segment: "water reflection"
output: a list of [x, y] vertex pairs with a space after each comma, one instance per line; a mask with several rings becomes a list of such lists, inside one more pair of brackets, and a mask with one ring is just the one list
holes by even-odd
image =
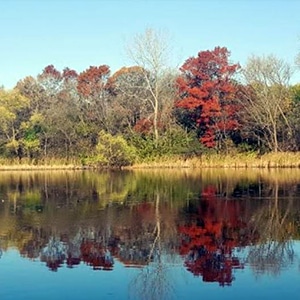
[[185, 265], [190, 272], [197, 276], [201, 276], [204, 282], [217, 282], [222, 286], [231, 284], [233, 280], [233, 269], [242, 269], [244, 265], [235, 253], [235, 249], [239, 247], [244, 247], [251, 244], [255, 241], [256, 237], [247, 226], [246, 220], [243, 219], [244, 203], [240, 201], [216, 198], [217, 192], [215, 186], [209, 186], [203, 190], [201, 196], [201, 201], [194, 207], [189, 207], [188, 210], [190, 217], [187, 223], [179, 228], [179, 231], [183, 236], [180, 249], [180, 253], [185, 256]]
[[60, 267], [74, 268], [83, 264], [94, 270], [113, 271], [116, 261], [129, 268], [137, 268], [141, 270], [131, 284], [134, 293], [156, 299], [160, 296], [172, 293], [172, 271], [174, 267], [183, 267], [191, 274], [205, 282], [214, 282], [222, 286], [232, 285], [238, 270], [248, 267], [257, 275], [268, 274], [278, 274], [298, 259], [295, 255], [292, 242], [299, 239], [300, 203], [300, 186], [298, 179], [300, 174], [299, 170], [272, 172], [265, 170], [249, 172], [234, 170], [183, 171], [179, 172], [167, 171], [114, 172], [20, 172], [0, 173], [0, 255], [12, 247], [17, 248], [21, 256], [35, 261], [40, 260], [50, 271], [58, 271]]

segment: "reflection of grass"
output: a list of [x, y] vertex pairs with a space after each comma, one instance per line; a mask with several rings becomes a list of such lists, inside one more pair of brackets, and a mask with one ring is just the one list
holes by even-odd
[[300, 174], [300, 169], [296, 168], [290, 169], [262, 169], [258, 168], [245, 170], [240, 168], [236, 169], [228, 168], [220, 168], [190, 169], [180, 169], [158, 168], [156, 169], [134, 169], [133, 171], [136, 175], [137, 178], [142, 177], [149, 178], [153, 181], [163, 181], [168, 182], [173, 181], [192, 182], [195, 184], [206, 183], [218, 185], [223, 182], [227, 184], [238, 184], [253, 182], [258, 182], [262, 181], [272, 184], [272, 183], [281, 184], [295, 184], [299, 182]]

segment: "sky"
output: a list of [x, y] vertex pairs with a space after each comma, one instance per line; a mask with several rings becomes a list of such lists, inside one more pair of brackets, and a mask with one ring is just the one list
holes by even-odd
[[[148, 28], [165, 32], [169, 37], [173, 65], [181, 66], [188, 57], [196, 56], [199, 51], [212, 50], [217, 46], [227, 47], [231, 54], [230, 60], [244, 66], [251, 55], [266, 55], [273, 54], [294, 66], [295, 57], [300, 51], [300, 0], [109, 0], [0, 0], [0, 84], [9, 89], [14, 87], [18, 81], [28, 76], [37, 76], [48, 65], [53, 64], [59, 71], [68, 67], [80, 73], [91, 66], [108, 65], [113, 73], [122, 67], [131, 65], [125, 50], [135, 36], [142, 33]], [[300, 83], [299, 71], [293, 78], [294, 83]]]

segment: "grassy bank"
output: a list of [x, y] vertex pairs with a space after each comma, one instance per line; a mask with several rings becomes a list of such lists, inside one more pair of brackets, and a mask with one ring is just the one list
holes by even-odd
[[50, 159], [38, 161], [26, 159], [22, 159], [22, 161], [21, 161], [17, 159], [6, 159], [0, 158], [0, 171], [11, 170], [66, 170], [83, 169], [84, 167], [79, 160], [74, 159], [70, 160], [49, 158]]
[[[132, 166], [126, 167], [126, 169], [160, 168], [300, 168], [300, 152], [285, 152], [283, 153], [270, 153], [260, 156], [253, 153], [234, 154], [214, 154], [197, 156], [189, 158], [184, 158], [180, 156], [162, 157], [152, 160], [137, 163]], [[65, 170], [86, 169], [87, 167], [82, 165], [80, 160], [74, 159], [70, 160], [58, 159], [51, 159], [39, 161], [22, 160], [21, 162], [18, 160], [14, 160], [0, 159], [0, 170]]]
[[256, 154], [252, 153], [234, 154], [236, 155], [228, 154], [219, 154], [203, 155], [185, 159], [181, 157], [165, 158], [161, 158], [151, 162], [143, 162], [135, 165], [129, 168], [200, 168], [300, 168], [300, 152], [295, 153], [289, 152], [283, 153], [269, 153], [258, 157]]

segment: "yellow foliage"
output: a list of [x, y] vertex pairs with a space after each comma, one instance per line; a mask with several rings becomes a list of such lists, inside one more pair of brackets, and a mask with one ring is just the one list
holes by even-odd
[[30, 103], [29, 99], [28, 99], [20, 94], [18, 90], [16, 89], [9, 91], [1, 90], [0, 88], [0, 128], [4, 133], [8, 134], [8, 131], [11, 129], [16, 118], [17, 113], [28, 106]]
[[16, 89], [14, 89], [9, 91], [1, 90], [0, 91], [0, 107], [5, 107], [10, 111], [14, 113], [26, 107], [30, 104], [30, 100], [24, 96], [20, 94], [20, 92]]

